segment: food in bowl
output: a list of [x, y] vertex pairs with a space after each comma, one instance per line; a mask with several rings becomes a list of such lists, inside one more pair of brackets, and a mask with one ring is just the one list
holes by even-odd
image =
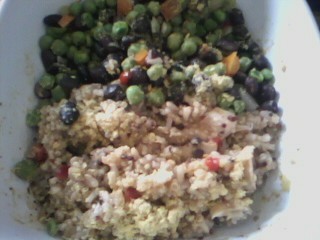
[[62, 13], [49, 15], [44, 18], [47, 33], [40, 38], [41, 58], [46, 71], [35, 85], [35, 93], [39, 100], [39, 105], [27, 115], [27, 123], [37, 130], [36, 141], [25, 159], [17, 164], [14, 169], [17, 176], [30, 182], [29, 188], [39, 207], [39, 220], [47, 225], [49, 234], [67, 239], [167, 239], [201, 237], [211, 233], [219, 224], [234, 224], [251, 214], [252, 195], [261, 184], [268, 173], [277, 167], [276, 150], [281, 127], [276, 91], [273, 85], [274, 78], [270, 64], [259, 45], [252, 40], [245, 25], [242, 11], [236, 8], [233, 1], [142, 1], [136, 4], [132, 1], [86, 0], [74, 2], [64, 8]]

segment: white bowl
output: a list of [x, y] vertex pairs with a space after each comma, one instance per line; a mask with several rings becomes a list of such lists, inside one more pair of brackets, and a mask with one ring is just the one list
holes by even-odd
[[[276, 86], [280, 93], [280, 105], [283, 109], [283, 121], [286, 127], [281, 142], [280, 170], [271, 176], [256, 197], [255, 212], [250, 219], [235, 226], [221, 228], [212, 236], [206, 239], [320, 239], [320, 231], [318, 218], [320, 202], [318, 191], [320, 161], [318, 151], [318, 137], [320, 133], [319, 86], [319, 66], [320, 47], [319, 34], [306, 3], [301, 0], [239, 0], [239, 6], [243, 9], [247, 23], [255, 39], [263, 45], [273, 65], [276, 78]], [[36, 221], [35, 213], [28, 208], [27, 184], [17, 179], [11, 172], [12, 166], [23, 157], [26, 150], [31, 143], [32, 131], [25, 126], [25, 116], [28, 109], [35, 105], [36, 100], [33, 95], [33, 84], [43, 71], [39, 58], [39, 52], [37, 44], [38, 38], [43, 32], [42, 18], [46, 15], [55, 12], [61, 5], [71, 1], [59, 0], [0, 0], [0, 163], [0, 239], [51, 239]], [[280, 172], [290, 179], [291, 185], [289, 194], [281, 190]]]

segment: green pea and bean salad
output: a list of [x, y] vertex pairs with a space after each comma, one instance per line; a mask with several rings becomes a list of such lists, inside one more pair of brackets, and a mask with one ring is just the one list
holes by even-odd
[[[214, 96], [207, 100], [220, 107], [240, 114], [246, 110], [265, 109], [278, 113], [277, 94], [273, 85], [274, 79], [270, 63], [264, 55], [263, 50], [251, 37], [245, 23], [242, 11], [235, 7], [235, 1], [227, 0], [191, 0], [141, 1], [121, 0], [86, 0], [73, 2], [69, 5], [62, 7], [59, 13], [44, 16], [45, 34], [39, 38], [40, 55], [45, 71], [34, 86], [34, 93], [40, 99], [37, 108], [27, 114], [27, 124], [36, 127], [40, 119], [40, 108], [69, 97], [72, 90], [86, 84], [97, 83], [107, 85], [104, 94], [104, 99], [127, 100], [132, 106], [143, 102], [152, 106], [160, 106], [167, 100], [181, 105], [186, 94], [192, 94], [202, 98], [210, 98], [208, 92], [212, 92]], [[70, 125], [74, 116], [65, 117], [60, 119]], [[67, 109], [73, 106], [66, 106]]]

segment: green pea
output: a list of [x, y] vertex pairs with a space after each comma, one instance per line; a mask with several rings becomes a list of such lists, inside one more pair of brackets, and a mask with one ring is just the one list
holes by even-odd
[[95, 40], [99, 41], [100, 40], [104, 38], [107, 34], [107, 33], [103, 25], [101, 24], [98, 25], [92, 29], [92, 34]]
[[133, 86], [129, 86], [126, 91], [126, 95], [128, 102], [132, 105], [136, 105], [140, 103], [144, 100], [144, 93], [140, 87], [136, 85], [131, 85]]
[[160, 89], [155, 89], [151, 91], [147, 94], [147, 100], [149, 104], [156, 106], [158, 106], [158, 107], [162, 105], [165, 101], [165, 96], [162, 90]]
[[233, 106], [235, 113], [239, 114], [245, 111], [246, 107], [245, 103], [243, 102], [245, 101], [240, 100], [236, 100], [233, 102]]
[[267, 68], [266, 68], [261, 71], [261, 72], [264, 78], [264, 79], [268, 80], [272, 80], [274, 77], [273, 73], [271, 72], [273, 71]]
[[162, 36], [167, 37], [172, 31], [172, 27], [169, 22], [164, 21], [161, 26], [161, 32]]
[[248, 75], [251, 77], [255, 78], [255, 80], [256, 78], [258, 82], [263, 82], [264, 78], [264, 76], [260, 71], [255, 68], [254, 68], [250, 70]]
[[212, 19], [209, 18], [205, 20], [204, 25], [205, 27], [208, 32], [212, 32], [217, 28], [218, 24], [217, 22]]
[[86, 34], [86, 42], [85, 46], [89, 48], [91, 48], [93, 44], [93, 41], [90, 35], [88, 34]]
[[141, 41], [141, 42], [134, 43], [130, 45], [127, 51], [127, 55], [130, 57], [134, 56], [137, 53], [144, 49], [148, 50], [148, 47], [147, 47], [145, 42]]
[[138, 16], [140, 16], [146, 13], [147, 11], [147, 7], [145, 5], [141, 4], [136, 4], [133, 9], [135, 11], [140, 15]]
[[81, 21], [83, 25], [89, 28], [90, 28], [94, 27], [95, 23], [95, 21], [92, 15], [93, 14], [91, 14], [87, 12], [86, 12], [82, 14], [81, 17]]
[[223, 94], [219, 95], [217, 101], [218, 99], [218, 106], [224, 109], [229, 109], [232, 105], [235, 99], [236, 98], [231, 95], [227, 93], [221, 93]]
[[112, 26], [114, 26], [110, 23], [108, 23], [104, 25], [105, 32], [109, 35], [112, 33]]
[[175, 51], [179, 49], [182, 43], [183, 39], [183, 35], [181, 33], [175, 32], [170, 34], [167, 40], [167, 46], [171, 51]]
[[222, 38], [223, 34], [223, 33], [222, 29], [216, 29], [214, 33], [218, 38], [218, 40]]
[[76, 64], [84, 64], [88, 62], [90, 60], [88, 52], [83, 50], [77, 50], [74, 54], [74, 59], [73, 59]]
[[197, 44], [193, 41], [190, 39], [186, 39], [183, 43], [181, 47], [181, 51], [187, 56], [191, 56], [197, 52]]
[[198, 24], [197, 27], [196, 35], [200, 37], [204, 37], [207, 33], [205, 27], [202, 25]]
[[67, 53], [68, 49], [68, 45], [67, 47], [66, 43], [59, 39], [58, 39], [54, 40], [54, 41], [51, 46], [51, 49], [54, 54], [58, 56], [62, 56]]
[[184, 20], [183, 27], [183, 32], [185, 33], [189, 33], [193, 35], [196, 34], [197, 30], [197, 24], [191, 21], [187, 20], [185, 22]]
[[61, 80], [65, 78], [67, 76], [66, 73], [58, 73], [55, 77], [57, 84], [59, 84]]
[[156, 64], [152, 65], [147, 71], [147, 74], [149, 77], [151, 81], [155, 81], [159, 79], [160, 78], [165, 76], [167, 71], [163, 66], [162, 64]]
[[214, 10], [213, 15], [214, 19], [220, 23], [222, 23], [227, 19], [227, 15], [226, 12], [220, 9], [219, 9], [215, 11]]
[[57, 85], [56, 87], [51, 90], [52, 98], [53, 101], [57, 102], [61, 101], [61, 100], [66, 98], [67, 96], [65, 92], [61, 86]]
[[130, 25], [139, 15], [139, 13], [138, 12], [133, 10], [134, 11], [130, 11], [128, 15], [126, 16], [126, 20]]
[[46, 30], [46, 34], [50, 36], [55, 39], [62, 37], [65, 32], [66, 32], [66, 28], [52, 27], [47, 27]]
[[156, 34], [160, 32], [160, 24], [158, 20], [156, 19], [158, 18], [153, 17], [151, 21], [151, 32], [154, 34]]
[[129, 27], [127, 23], [124, 21], [118, 21], [114, 23], [112, 29], [112, 36], [116, 39], [120, 39], [124, 36], [127, 35], [128, 31], [129, 31]]
[[252, 60], [250, 58], [246, 57], [241, 57], [240, 60], [240, 69], [242, 72], [246, 72], [250, 67], [252, 63]]
[[209, 43], [213, 45], [214, 45], [216, 44], [218, 40], [218, 36], [216, 34], [212, 33], [211, 33], [207, 35], [206, 38], [207, 43]]
[[49, 35], [42, 35], [44, 36], [40, 37], [39, 42], [39, 48], [40, 46], [41, 50], [44, 50], [49, 49], [52, 44], [54, 40], [55, 39], [51, 36]]
[[200, 47], [203, 43], [202, 39], [196, 36], [192, 36], [188, 38], [193, 41], [198, 45], [196, 46]]
[[173, 70], [170, 75], [170, 77], [171, 81], [176, 82], [181, 82], [187, 80], [187, 77], [185, 73], [180, 71], [174, 70]]
[[73, 32], [71, 36], [72, 40], [72, 41], [76, 46], [80, 46], [85, 45], [86, 41], [86, 34], [84, 32], [80, 31], [77, 31]]
[[184, 18], [192, 22], [196, 23], [200, 22], [201, 18], [200, 14], [198, 12], [188, 11], [186, 12], [185, 13]]
[[67, 55], [68, 58], [73, 60], [75, 52], [77, 51], [77, 48], [74, 46], [70, 46], [68, 50]]
[[95, 0], [84, 0], [83, 3], [83, 9], [84, 11], [89, 13], [91, 14], [95, 14], [97, 11], [97, 7], [94, 1]]
[[107, 6], [111, 7], [115, 7], [117, 4], [117, 0], [106, 0], [106, 2]]
[[68, 34], [64, 34], [61, 40], [63, 41], [68, 45], [72, 44], [72, 39], [71, 34], [67, 33]]
[[183, 60], [187, 57], [186, 56], [181, 50], [179, 50], [177, 51], [172, 54], [172, 58], [177, 61]]
[[40, 109], [34, 109], [30, 111], [29, 111], [26, 116], [26, 124], [30, 127], [37, 127], [41, 120], [41, 114], [39, 110]]
[[173, 25], [178, 27], [181, 26], [181, 25], [183, 21], [183, 20], [181, 15], [178, 15], [172, 19], [171, 22]]
[[39, 81], [40, 86], [44, 88], [45, 89], [49, 90], [53, 88], [56, 82], [56, 80], [55, 76], [54, 76], [50, 74], [46, 73], [44, 74], [43, 74]]
[[23, 180], [27, 181], [31, 181], [35, 179], [38, 173], [38, 165], [33, 161], [29, 159], [25, 160], [23, 160], [15, 164], [14, 168], [13, 169], [13, 173], [18, 177]]
[[128, 71], [134, 67], [135, 65], [136, 67], [136, 61], [132, 58], [134, 57], [129, 57], [125, 59], [124, 59], [122, 63], [121, 62], [121, 66], [124, 71]]
[[73, 16], [78, 16], [82, 13], [83, 9], [82, 3], [77, 1], [72, 3], [71, 4], [69, 8], [70, 12]]
[[49, 219], [47, 223], [47, 231], [50, 236], [55, 237], [58, 233], [58, 226], [55, 220], [53, 219]]
[[105, 8], [106, 4], [106, 1], [104, 0], [94, 0], [94, 2], [97, 7], [97, 8], [101, 9]]
[[222, 62], [218, 62], [220, 63], [209, 65], [207, 65], [203, 70], [203, 71], [206, 75], [210, 76], [214, 74], [223, 75], [226, 73], [226, 68], [225, 64], [222, 63]]
[[158, 16], [160, 13], [160, 3], [156, 1], [150, 1], [147, 6], [147, 9], [151, 12], [153, 16]]

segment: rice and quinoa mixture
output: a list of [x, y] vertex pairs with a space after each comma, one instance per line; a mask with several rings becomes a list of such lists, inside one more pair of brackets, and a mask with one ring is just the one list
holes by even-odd
[[[41, 56], [46, 72], [35, 86], [35, 94], [41, 99], [38, 107], [27, 115], [27, 123], [37, 129], [37, 137], [25, 160], [18, 163], [14, 169], [17, 176], [30, 182], [29, 189], [39, 207], [39, 220], [47, 225], [48, 234], [66, 239], [117, 239], [121, 240], [195, 238], [211, 234], [216, 226], [223, 224], [234, 224], [251, 214], [252, 195], [263, 182], [268, 173], [277, 167], [276, 150], [281, 128], [271, 67], [260, 48], [251, 38], [245, 26], [241, 11], [236, 8], [233, 1], [184, 1], [178, 0], [156, 1], [100, 1], [87, 0], [71, 3], [67, 12], [47, 16], [44, 20], [47, 32], [40, 40]], [[87, 27], [90, 14], [94, 25]], [[48, 60], [48, 53], [55, 57]], [[83, 33], [86, 40], [81, 42]], [[76, 49], [72, 56], [72, 46]]]

